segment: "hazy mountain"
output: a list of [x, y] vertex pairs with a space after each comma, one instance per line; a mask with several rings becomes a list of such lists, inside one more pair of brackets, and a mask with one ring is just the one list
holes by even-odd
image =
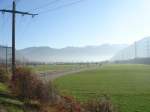
[[95, 61], [99, 61], [106, 60], [110, 59], [113, 55], [122, 49], [123, 49], [128, 46], [124, 44], [115, 44], [111, 45], [107, 44], [103, 44], [103, 45], [98, 46], [94, 46], [76, 47], [68, 47], [60, 49], [58, 49], [47, 47], [32, 47], [23, 49], [18, 51], [23, 57], [29, 61], [40, 62], [80, 62]]
[[112, 60], [128, 60], [136, 58], [150, 58], [150, 37], [147, 37], [142, 39], [138, 41], [137, 41], [129, 46], [121, 50], [113, 56]]

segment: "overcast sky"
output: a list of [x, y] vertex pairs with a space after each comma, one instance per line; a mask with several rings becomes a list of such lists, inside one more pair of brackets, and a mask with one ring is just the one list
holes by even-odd
[[[81, 2], [58, 10], [50, 11], [47, 10], [51, 9], [61, 6], [65, 4], [72, 3], [72, 1], [79, 1], [77, 0], [56, 0], [56, 2], [50, 5], [45, 5], [55, 0], [16, 0], [17, 2], [17, 10], [28, 11], [35, 13], [40, 13], [39, 15], [34, 18], [29, 16], [25, 16], [17, 15], [16, 32], [16, 45], [18, 49], [33, 46], [48, 46], [56, 48], [60, 48], [68, 46], [75, 46], [98, 45], [108, 43], [113, 44], [117, 43], [122, 44], [122, 43], [127, 44], [133, 43], [135, 41], [145, 37], [150, 36], [150, 0], [84, 0]], [[4, 14], [0, 14], [0, 44], [11, 45], [11, 15], [6, 13]], [[0, 0], [0, 9], [7, 8], [7, 9], [11, 8], [12, 0]], [[37, 10], [31, 10], [37, 7], [41, 8]], [[46, 11], [44, 14], [39, 12]]]

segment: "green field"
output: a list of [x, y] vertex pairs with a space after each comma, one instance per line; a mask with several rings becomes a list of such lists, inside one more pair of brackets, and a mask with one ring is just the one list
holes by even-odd
[[[18, 100], [13, 98], [7, 97], [8, 96], [6, 95], [11, 96], [7, 94], [11, 92], [10, 91], [7, 84], [1, 83], [0, 82], [0, 112], [1, 112], [1, 110], [3, 108], [9, 112], [23, 112], [23, 110], [22, 109], [17, 106], [20, 106], [24, 104]], [[4, 112], [6, 111], [2, 111], [3, 112]]]
[[0, 92], [8, 92], [9, 90], [8, 91], [8, 86], [6, 84], [0, 83]]
[[85, 71], [71, 75], [67, 75], [59, 78], [54, 81], [54, 82], [60, 91], [64, 94], [68, 94], [73, 95], [76, 99], [81, 101], [85, 101], [91, 98], [98, 98], [104, 95], [109, 95], [114, 105], [118, 108], [119, 112], [150, 112], [150, 66], [146, 65], [104, 65], [104, 66], [96, 70]]
[[32, 70], [38, 73], [41, 72], [60, 72], [69, 71], [77, 69], [81, 69], [87, 67], [87, 65], [85, 64], [52, 64], [48, 65], [41, 65], [33, 66], [29, 66]]

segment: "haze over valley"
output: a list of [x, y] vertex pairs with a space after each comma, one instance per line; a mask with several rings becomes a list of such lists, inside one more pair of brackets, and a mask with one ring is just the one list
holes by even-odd
[[38, 62], [97, 62], [101, 61], [108, 60], [115, 54], [119, 51], [128, 46], [125, 44], [102, 44], [104, 45], [94, 46], [76, 47], [68, 47], [59, 49], [48, 47], [31, 47], [16, 51], [19, 53], [24, 56], [25, 59], [29, 61]]

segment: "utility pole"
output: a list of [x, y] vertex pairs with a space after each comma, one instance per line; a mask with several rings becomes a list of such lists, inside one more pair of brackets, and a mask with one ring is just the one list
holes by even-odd
[[12, 74], [15, 74], [16, 65], [15, 54], [15, 26], [16, 18], [16, 14], [19, 14], [24, 16], [25, 15], [29, 15], [33, 17], [39, 14], [34, 14], [27, 12], [17, 11], [16, 9], [16, 5], [15, 0], [13, 0], [12, 9], [13, 10], [1, 9], [0, 12], [5, 13], [11, 13], [12, 15]]
[[14, 76], [15, 72], [16, 65], [15, 56], [15, 24], [16, 20], [15, 22], [16, 16], [15, 10], [16, 12], [16, 6], [15, 1], [13, 1], [12, 14], [12, 73]]

